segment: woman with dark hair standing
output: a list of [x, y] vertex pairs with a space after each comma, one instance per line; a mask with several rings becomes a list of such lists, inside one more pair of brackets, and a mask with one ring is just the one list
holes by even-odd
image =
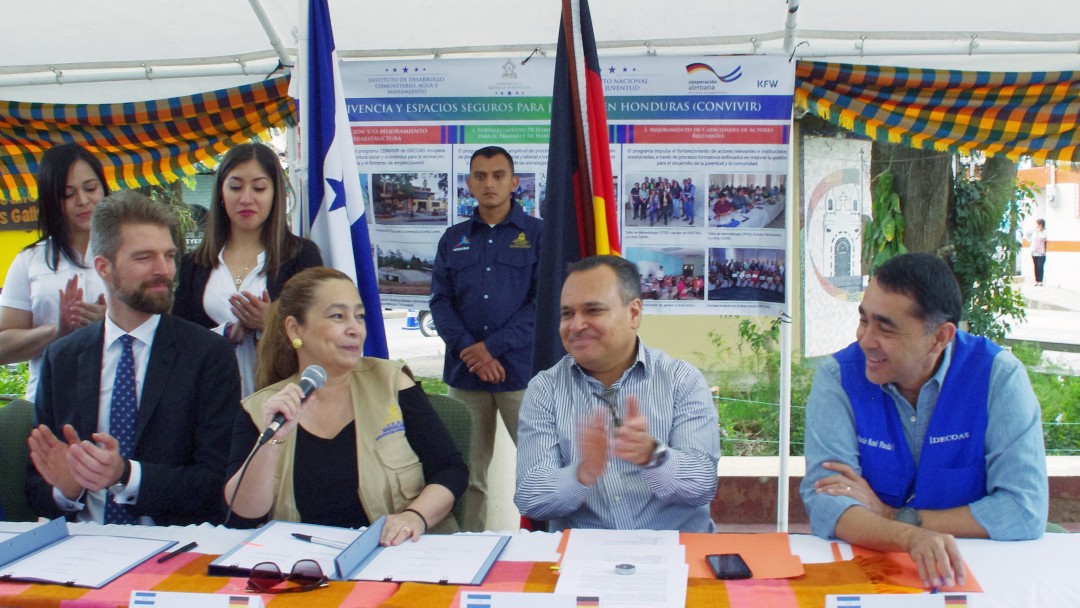
[[207, 327], [224, 336], [234, 345], [241, 376], [243, 397], [254, 391], [256, 342], [264, 327], [265, 315], [271, 300], [276, 298], [287, 280], [302, 269], [323, 264], [316, 244], [291, 234], [288, 229], [284, 172], [275, 152], [263, 144], [248, 143], [234, 147], [227, 153], [219, 166], [202, 245], [181, 260], [173, 314]]
[[26, 398], [34, 400], [41, 354], [49, 344], [78, 328], [102, 319], [105, 311], [104, 285], [86, 256], [90, 238], [90, 218], [95, 207], [109, 192], [101, 162], [85, 149], [73, 142], [49, 148], [41, 158], [37, 173], [39, 239], [17, 255], [8, 270], [0, 300], [0, 364], [30, 360]]

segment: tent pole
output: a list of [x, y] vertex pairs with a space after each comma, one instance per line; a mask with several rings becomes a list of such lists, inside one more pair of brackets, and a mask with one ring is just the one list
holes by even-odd
[[791, 278], [796, 269], [793, 264], [794, 256], [796, 221], [799, 214], [792, 204], [796, 197], [795, 186], [793, 182], [796, 132], [794, 118], [794, 108], [792, 108], [787, 174], [785, 185], [785, 231], [789, 238], [785, 250], [784, 292], [785, 296], [784, 310], [780, 325], [780, 347], [781, 351], [780, 374], [779, 444], [778, 448], [780, 468], [778, 476], [777, 501], [777, 531], [787, 533], [789, 525], [789, 478], [791, 411], [792, 316], [793, 287], [801, 284]]
[[262, 5], [261, 0], [249, 0], [253, 10], [277, 55], [278, 59], [282, 66], [291, 67], [291, 59], [274, 26]]
[[297, 60], [293, 68], [294, 88], [290, 87], [292, 95], [296, 102], [296, 126], [294, 130], [300, 130], [295, 153], [297, 161], [295, 175], [291, 178], [296, 188], [297, 206], [301, 220], [294, 228], [297, 233], [306, 236], [308, 232], [309, 204], [307, 188], [308, 184], [308, 174], [307, 153], [309, 142], [307, 130], [303, 128], [302, 118], [306, 108], [308, 90], [309, 74], [310, 5], [308, 0], [297, 0], [298, 19], [297, 36]]
[[797, 23], [797, 12], [799, 8], [799, 0], [787, 0], [788, 10], [785, 25], [783, 49], [785, 54], [790, 57], [795, 47], [795, 34]]
[[289, 212], [289, 220], [294, 234], [300, 235], [304, 232], [303, 228], [302, 191], [302, 182], [299, 169], [300, 163], [299, 154], [298, 125], [286, 126], [286, 151], [289, 170], [288, 174], [289, 186], [293, 195], [293, 204]]

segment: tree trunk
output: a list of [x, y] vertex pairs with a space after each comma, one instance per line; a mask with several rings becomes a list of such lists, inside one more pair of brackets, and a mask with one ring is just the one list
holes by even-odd
[[946, 244], [948, 236], [947, 224], [950, 214], [951, 168], [951, 157], [948, 153], [912, 149], [898, 144], [874, 142], [872, 146], [871, 174], [876, 177], [887, 168], [891, 168], [894, 176], [894, 188], [900, 199], [901, 209], [906, 221], [903, 242], [908, 251], [936, 253]]
[[988, 157], [983, 166], [981, 180], [987, 186], [986, 201], [992, 208], [995, 216], [1001, 217], [1006, 211], [1016, 189], [1017, 163], [1007, 158], [1003, 155]]

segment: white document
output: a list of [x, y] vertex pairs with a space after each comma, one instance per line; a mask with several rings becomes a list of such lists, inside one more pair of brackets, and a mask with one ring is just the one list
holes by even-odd
[[[546, 532], [521, 530], [510, 536], [510, 541], [498, 557], [498, 561], [551, 562], [557, 562], [560, 558], [558, 549], [562, 536], [561, 532], [550, 533]], [[456, 535], [499, 534], [496, 532], [477, 533], [471, 532], [460, 532]]]
[[435, 582], [446, 582], [450, 584], [469, 584], [481, 573], [486, 571], [486, 565], [495, 549], [507, 537], [491, 535], [433, 535], [423, 535], [416, 543], [407, 541], [397, 546], [382, 547], [378, 554], [353, 576], [352, 580]]
[[128, 608], [265, 608], [261, 596], [256, 594], [234, 595], [206, 593], [160, 592], [148, 591], [132, 591]]
[[685, 606], [688, 574], [689, 567], [685, 564], [645, 565], [636, 566], [634, 573], [629, 575], [617, 574], [613, 565], [608, 563], [568, 560], [563, 558], [555, 593], [579, 596], [598, 596], [605, 608], [668, 608], [676, 606]]
[[802, 534], [789, 534], [788, 538], [791, 552], [801, 560], [803, 564], [814, 563], [832, 563], [838, 561], [832, 551], [835, 544], [840, 554], [840, 561], [845, 561], [853, 559], [853, 552], [850, 544], [844, 541], [826, 540], [812, 535]]
[[[514, 592], [467, 592], [462, 594], [461, 606], [471, 608], [576, 608], [580, 605], [595, 606], [599, 607], [604, 606], [597, 598], [579, 598], [575, 596], [562, 594]], [[595, 603], [579, 604], [579, 601], [587, 601], [592, 599]]]
[[565, 550], [564, 559], [580, 546], [588, 547], [595, 546], [646, 546], [679, 545], [678, 531], [624, 530], [574, 529], [570, 531], [570, 537]]
[[631, 564], [636, 566], [646, 564], [656, 565], [667, 564], [686, 564], [685, 545], [586, 545], [578, 544], [571, 550], [568, 546], [564, 560], [598, 561], [610, 564], [625, 563]]
[[113, 579], [171, 545], [174, 541], [86, 535], [88, 536], [72, 536], [0, 568], [0, 577], [65, 584], [85, 587], [100, 588]]
[[950, 606], [976, 608], [980, 605], [979, 600], [980, 594], [954, 593], [943, 592], [934, 594], [927, 593], [919, 594], [895, 594], [827, 595], [826, 600], [826, 608], [943, 608]]
[[[217, 568], [233, 568], [247, 571], [259, 562], [274, 562], [284, 574], [288, 575], [294, 563], [302, 559], [310, 559], [318, 562], [325, 575], [330, 576], [335, 572], [334, 559], [361, 534], [359, 530], [290, 522], [276, 521], [265, 526], [253, 537], [240, 544], [235, 550], [225, 554], [211, 565], [211, 574], [218, 574]], [[301, 540], [294, 537], [293, 533], [303, 534], [331, 542], [326, 544]]]

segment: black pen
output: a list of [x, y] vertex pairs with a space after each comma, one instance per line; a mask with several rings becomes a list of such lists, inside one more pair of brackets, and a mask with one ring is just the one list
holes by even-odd
[[163, 563], [181, 554], [189, 551], [197, 547], [197, 542], [193, 541], [175, 550], [168, 553], [157, 560], [157, 563]]
[[292, 536], [302, 541], [338, 548], [346, 548], [349, 544], [347, 543], [330, 539], [326, 539], [298, 533], [292, 533]]

